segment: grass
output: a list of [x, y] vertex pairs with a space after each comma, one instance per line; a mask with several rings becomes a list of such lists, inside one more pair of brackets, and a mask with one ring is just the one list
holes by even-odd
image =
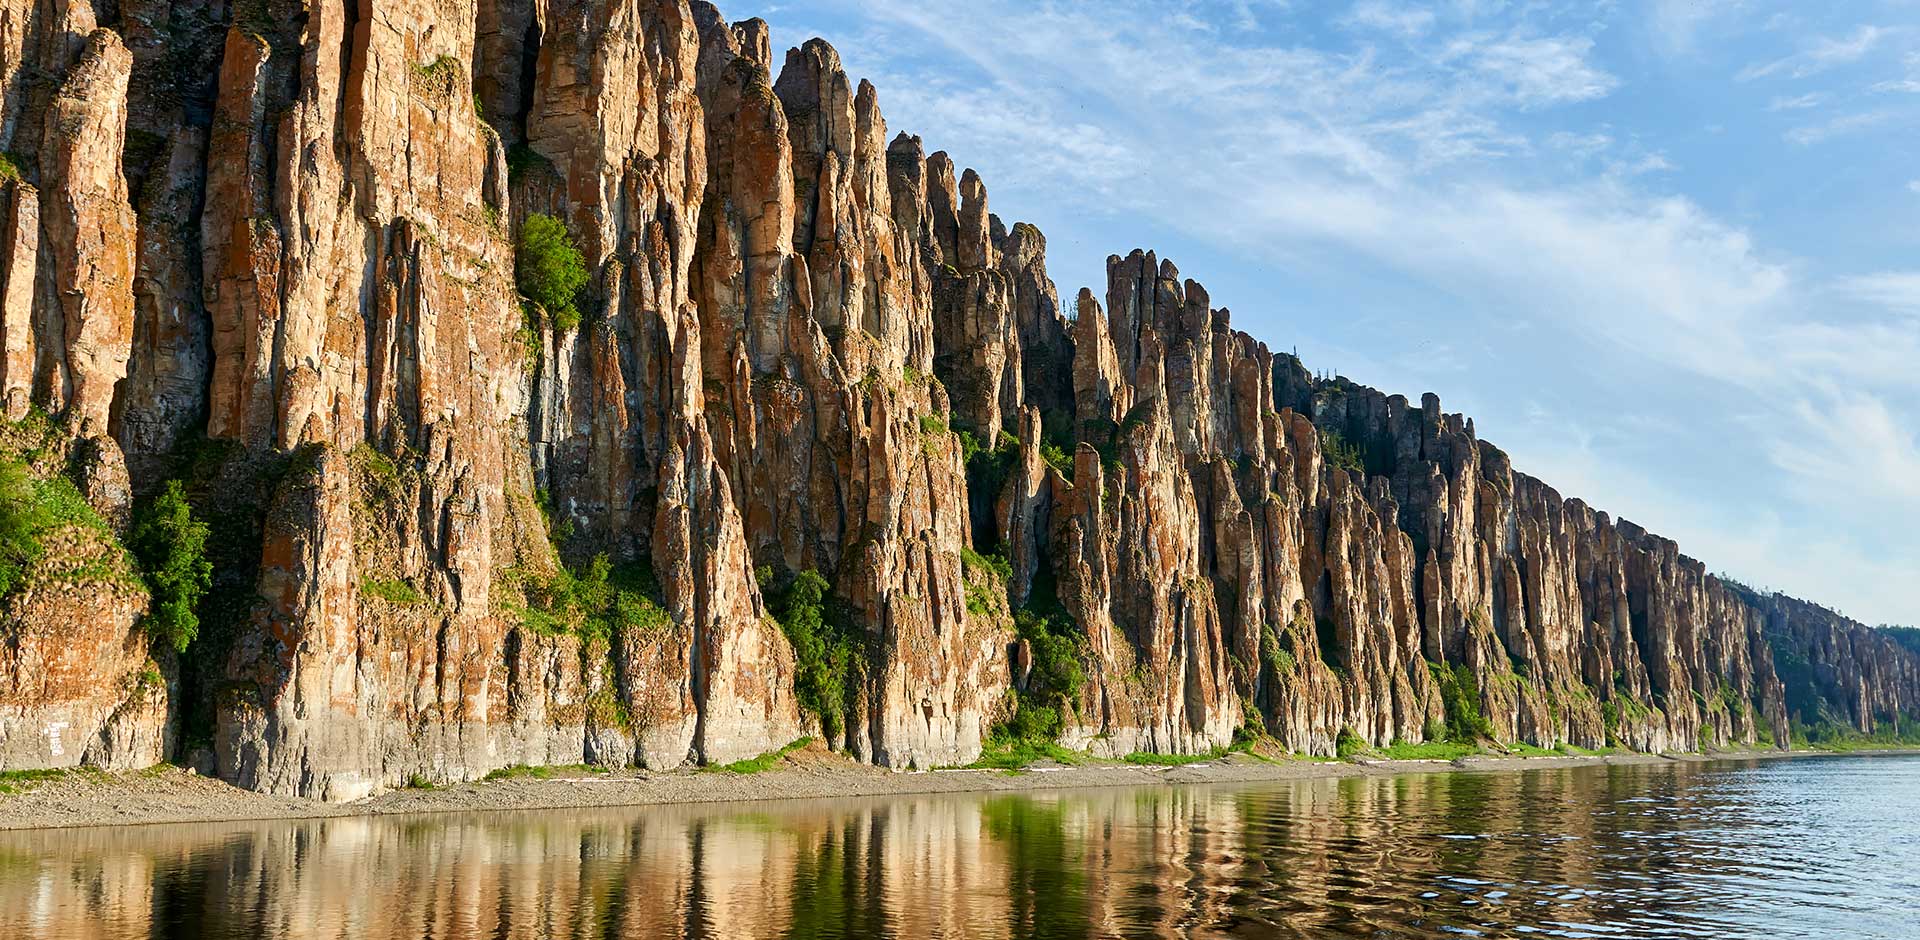
[[1517, 741], [1505, 746], [1510, 756], [1538, 757], [1563, 756], [1562, 752], [1539, 747], [1525, 742]]
[[1226, 748], [1216, 748], [1204, 754], [1162, 754], [1146, 752], [1133, 752], [1122, 758], [1126, 763], [1143, 766], [1176, 766], [1221, 759], [1231, 752]]
[[436, 785], [430, 780], [422, 774], [415, 773], [410, 776], [406, 784], [406, 789], [429, 791], [437, 789]]
[[76, 776], [93, 778], [103, 776], [105, 772], [93, 767], [77, 767], [73, 768], [43, 769], [30, 769], [0, 772], [0, 795], [13, 795], [27, 792], [44, 783], [62, 780]]
[[772, 769], [789, 754], [807, 747], [814, 738], [807, 736], [796, 740], [776, 750], [766, 752], [756, 757], [721, 765], [708, 765], [702, 771], [715, 772], [724, 772], [740, 775], [751, 775]]
[[1596, 749], [1591, 749], [1571, 744], [1562, 744], [1558, 749], [1559, 753], [1569, 756], [1580, 756], [1587, 757], [1608, 755], [1617, 752], [1614, 747], [1604, 747]]
[[1392, 760], [1440, 760], [1449, 761], [1480, 752], [1480, 748], [1474, 745], [1454, 742], [1438, 741], [1416, 743], [1395, 742], [1379, 752], [1382, 757]]
[[397, 606], [407, 607], [421, 604], [427, 601], [423, 594], [406, 580], [363, 577], [360, 587], [363, 594], [384, 600]]
[[1023, 739], [1009, 739], [997, 741], [989, 740], [979, 758], [970, 764], [965, 765], [966, 769], [996, 769], [1011, 772], [1019, 772], [1033, 764], [1046, 760], [1070, 766], [1077, 766], [1088, 761], [1089, 755], [1066, 748], [1050, 741]]
[[609, 768], [586, 764], [562, 765], [529, 765], [521, 764], [493, 770], [482, 778], [482, 782], [493, 782], [505, 780], [524, 779], [546, 780], [558, 776], [584, 773], [600, 775], [611, 773]]
[[[9, 457], [0, 459], [0, 598], [9, 595], [24, 584], [28, 574], [44, 557], [46, 538], [58, 528], [76, 526], [92, 530], [113, 541], [112, 532], [79, 492], [70, 480], [60, 474], [45, 480], [34, 477], [25, 462]], [[112, 577], [112, 572], [95, 571], [93, 566], [84, 566], [68, 575]]]

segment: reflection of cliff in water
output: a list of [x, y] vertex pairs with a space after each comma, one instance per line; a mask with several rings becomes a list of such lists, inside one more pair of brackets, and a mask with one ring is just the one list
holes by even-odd
[[[1738, 920], [1740, 884], [1758, 892], [1783, 879], [1803, 902], [1825, 859], [1794, 853], [1795, 825], [1780, 814], [1807, 812], [1794, 786], [1846, 790], [1831, 761], [1770, 765], [1687, 765], [1305, 781], [1257, 788], [1164, 788], [998, 797], [942, 797], [574, 812], [342, 819], [288, 823], [31, 832], [0, 836], [0, 901], [13, 929], [57, 937], [530, 938], [565, 937], [1083, 937], [1129, 935], [1429, 936], [1457, 927], [1501, 932], [1544, 925], [1609, 925], [1622, 936], [1686, 936]], [[1851, 762], [1906, 776], [1908, 793], [1920, 761]], [[1833, 844], [1833, 820], [1805, 819]], [[1755, 896], [1747, 907], [1762, 912], [1777, 901]]]

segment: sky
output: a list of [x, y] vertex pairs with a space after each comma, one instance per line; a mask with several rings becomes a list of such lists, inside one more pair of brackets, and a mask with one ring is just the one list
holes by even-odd
[[1103, 295], [1106, 256], [1149, 247], [1201, 283], [1242, 329], [1307, 365], [1413, 398], [1432, 390], [1531, 475], [1674, 540], [1713, 571], [1826, 604], [1869, 623], [1920, 623], [1920, 158], [1920, 0], [1598, 0], [1594, 2], [1210, 0], [809, 0], [722, 3], [728, 17], [768, 19], [777, 51], [820, 35], [836, 45], [851, 76], [873, 80], [891, 133], [906, 130], [982, 175], [995, 213], [1047, 233], [1049, 267], [1065, 298], [1087, 285]]

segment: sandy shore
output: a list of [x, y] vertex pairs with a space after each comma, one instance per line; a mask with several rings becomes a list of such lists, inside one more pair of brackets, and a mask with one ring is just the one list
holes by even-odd
[[1688, 762], [1833, 756], [1821, 751], [1724, 752], [1712, 754], [1497, 757], [1475, 756], [1454, 760], [1390, 760], [1338, 762], [1291, 759], [1269, 760], [1242, 754], [1173, 766], [1139, 766], [1108, 761], [1074, 766], [1038, 766], [1016, 773], [997, 770], [952, 770], [893, 772], [852, 762], [816, 746], [782, 758], [773, 769], [751, 774], [693, 770], [598, 772], [582, 768], [558, 769], [543, 779], [531, 775], [426, 789], [396, 790], [344, 805], [259, 794], [170, 766], [116, 774], [83, 771], [13, 787], [14, 793], [0, 795], [0, 830], [283, 819], [473, 811], [532, 810], [962, 792], [1013, 792], [1056, 789], [1276, 781], [1435, 772], [1490, 772], [1603, 765], [1654, 765]]

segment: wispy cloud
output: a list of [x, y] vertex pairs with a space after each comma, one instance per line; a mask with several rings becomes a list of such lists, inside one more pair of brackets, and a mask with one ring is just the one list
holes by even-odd
[[1699, 34], [1715, 21], [1736, 11], [1746, 5], [1742, 0], [1651, 0], [1648, 18], [1655, 47], [1667, 55], [1682, 55], [1694, 52], [1698, 44]]
[[1790, 97], [1775, 97], [1768, 103], [1767, 110], [1775, 112], [1807, 109], [1816, 107], [1825, 101], [1827, 96], [1823, 93], [1816, 92]]
[[1464, 55], [1479, 74], [1493, 82], [1514, 104], [1528, 108], [1594, 99], [1605, 96], [1617, 87], [1619, 81], [1592, 62], [1593, 40], [1579, 36], [1529, 37], [1510, 36], [1482, 44], [1471, 37], [1456, 40], [1448, 53]]
[[1862, 25], [1846, 38], [1821, 37], [1798, 53], [1768, 62], [1751, 65], [1740, 71], [1736, 77], [1741, 82], [1777, 76], [1797, 79], [1807, 77], [1835, 67], [1856, 62], [1863, 58], [1889, 35], [1889, 29], [1872, 25]]
[[1436, 19], [1433, 11], [1410, 5], [1390, 3], [1385, 0], [1364, 0], [1354, 5], [1343, 21], [1349, 27], [1383, 32], [1404, 37], [1412, 37], [1426, 33], [1434, 27]]
[[1810, 146], [1832, 138], [1862, 131], [1885, 124], [1899, 116], [1889, 109], [1840, 115], [1824, 122], [1792, 128], [1785, 135], [1785, 139], [1797, 145]]
[[[1920, 313], [1920, 271], [1893, 271], [1845, 277], [1836, 284], [1838, 293], [1851, 299], [1898, 311]], [[1909, 184], [1910, 189], [1920, 193], [1920, 180]]]

